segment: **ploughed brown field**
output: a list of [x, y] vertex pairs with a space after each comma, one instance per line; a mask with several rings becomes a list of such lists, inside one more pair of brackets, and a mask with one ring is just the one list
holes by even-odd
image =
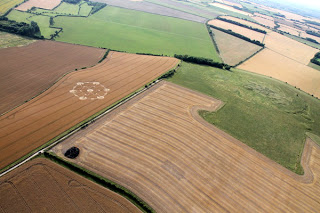
[[265, 37], [265, 34], [246, 28], [233, 24], [223, 21], [216, 19], [209, 21], [208, 24], [211, 25], [228, 30], [232, 30], [234, 32], [242, 35], [251, 39], [252, 40], [256, 40], [261, 42], [262, 44]]
[[102, 58], [106, 51], [107, 50], [64, 43], [49, 41], [38, 41], [27, 46], [21, 47], [15, 47], [3, 49], [0, 49], [0, 114], [4, 113], [38, 94], [49, 87], [63, 75], [68, 72], [73, 71], [77, 68], [87, 67], [95, 65]]
[[88, 180], [48, 160], [42, 158], [38, 158], [27, 163], [11, 172], [0, 179], [0, 208], [1, 212], [70, 212], [119, 212], [123, 213], [128, 212], [142, 212], [127, 200], [119, 195]]
[[133, 92], [164, 73], [173, 68], [180, 62], [174, 58], [139, 55], [115, 52], [110, 52], [106, 60], [92, 68], [68, 74], [48, 90], [25, 104], [0, 117], [0, 169], [20, 158], [36, 148], [94, 114], [100, 111]]
[[161, 82], [148, 91], [140, 95], [87, 128], [54, 147], [52, 151], [62, 157], [65, 151], [72, 146], [80, 147], [80, 155], [74, 160], [69, 160], [83, 167], [112, 180], [126, 187], [145, 201], [158, 212], [320, 212], [320, 200], [319, 196], [320, 188], [319, 176], [320, 168], [320, 149], [315, 143], [308, 139], [304, 150], [302, 164], [305, 170], [305, 176], [299, 176], [293, 173], [203, 120], [198, 114], [199, 109], [216, 110], [222, 105], [221, 101], [209, 97], [169, 83]]
[[53, 9], [58, 6], [61, 2], [61, 0], [29, 0], [20, 5], [16, 8], [17, 10], [26, 11], [32, 8], [32, 7], [36, 7], [45, 9], [49, 9], [49, 10]]

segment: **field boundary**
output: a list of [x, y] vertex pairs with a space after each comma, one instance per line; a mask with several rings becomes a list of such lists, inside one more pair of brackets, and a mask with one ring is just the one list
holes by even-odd
[[242, 61], [241, 61], [237, 64], [231, 67], [235, 67], [234, 68], [238, 66], [247, 61], [259, 53], [266, 48], [264, 47], [262, 47], [262, 48], [247, 58]]

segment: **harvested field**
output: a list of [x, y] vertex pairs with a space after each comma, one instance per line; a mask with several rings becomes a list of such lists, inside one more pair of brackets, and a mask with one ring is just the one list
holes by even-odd
[[16, 8], [15, 9], [23, 11], [26, 11], [32, 8], [32, 7], [36, 7], [50, 10], [58, 6], [61, 2], [61, 0], [29, 0], [24, 3], [20, 5]]
[[309, 212], [320, 210], [320, 205], [318, 195], [320, 191], [318, 174], [320, 170], [320, 148], [308, 139], [304, 150], [302, 163], [305, 169], [305, 176], [299, 176], [292, 173], [203, 120], [198, 114], [198, 109], [216, 110], [222, 105], [220, 101], [172, 84], [163, 82], [139, 97], [123, 106], [90, 127], [53, 148], [53, 151], [62, 157], [65, 150], [74, 145], [78, 146], [82, 151], [78, 158], [71, 161], [83, 167], [93, 171], [124, 186], [139, 196], [158, 212], [296, 212], [304, 211]]
[[209, 21], [208, 24], [216, 26], [227, 30], [229, 29], [236, 33], [240, 34], [249, 38], [252, 40], [256, 40], [262, 42], [263, 42], [265, 35], [265, 34], [257, 32], [258, 31], [251, 30], [240, 26], [223, 21], [216, 19]]
[[179, 18], [187, 20], [192, 21], [203, 23], [205, 23], [207, 19], [203, 17], [198, 16], [181, 11], [156, 4], [149, 2], [144, 1], [140, 1], [120, 0], [94, 0], [97, 2], [101, 2], [105, 3], [109, 5], [120, 7], [127, 9], [137, 10], [154, 14], [167, 16], [172, 17]]
[[141, 212], [137, 207], [124, 198], [108, 189], [98, 185], [44, 158], [37, 158], [16, 169], [12, 172], [0, 178], [0, 192], [2, 196], [0, 198], [0, 209], [4, 212], [80, 212], [106, 212]]
[[307, 32], [302, 32], [301, 35], [302, 38], [310, 38], [315, 40], [320, 43], [320, 37], [315, 36], [305, 33]]
[[0, 48], [5, 48], [18, 46], [18, 47], [27, 45], [32, 43], [36, 41], [35, 40], [25, 37], [20, 36], [13, 34], [4, 32], [0, 32]]
[[30, 99], [49, 87], [64, 74], [68, 72], [73, 71], [77, 68], [88, 67], [95, 65], [102, 58], [106, 51], [107, 50], [82, 46], [50, 41], [38, 41], [27, 46], [21, 47], [16, 47], [4, 49], [0, 49], [0, 55], [1, 59], [0, 64], [0, 114], [4, 113], [27, 100]]
[[161, 5], [167, 7], [172, 8], [178, 10], [184, 11], [188, 13], [194, 14], [199, 16], [207, 18], [212, 19], [220, 15], [220, 13], [216, 11], [210, 11], [203, 7], [198, 7], [191, 4], [187, 4], [187, 2], [179, 2], [172, 0], [147, 0], [147, 1]]
[[308, 93], [320, 98], [320, 73], [316, 70], [309, 67], [308, 66], [289, 58], [284, 55], [280, 54], [269, 49], [265, 49], [259, 53], [252, 58], [240, 65], [238, 68], [252, 72], [261, 74], [272, 77], [281, 81], [286, 82]]
[[[272, 17], [271, 16], [269, 20], [269, 18], [261, 17], [263, 16], [259, 14], [259, 16], [253, 16], [252, 18], [259, 23], [268, 27], [273, 28], [276, 26]], [[265, 16], [268, 17], [270, 16]]]
[[234, 7], [219, 3], [215, 2], [216, 3], [208, 3], [212, 6], [220, 8], [231, 11], [231, 12], [235, 12], [240, 14], [248, 16], [252, 16], [252, 14], [241, 10], [235, 9]]
[[224, 63], [228, 64], [232, 66], [236, 65], [240, 62], [246, 59], [261, 49], [262, 47], [259, 46], [236, 37], [218, 30], [211, 28], [213, 29], [211, 29], [214, 35], [214, 39], [218, 47], [220, 54], [224, 62]]
[[68, 74], [48, 90], [29, 102], [19, 107], [0, 117], [0, 149], [0, 169], [20, 158], [48, 141], [98, 112], [102, 110], [140, 88], [152, 80], [176, 66], [179, 61], [174, 58], [139, 55], [115, 52], [111, 52], [106, 60], [92, 68], [85, 70]]
[[301, 30], [296, 29], [296, 28], [281, 24], [278, 24], [281, 26], [277, 29], [283, 31], [295, 36], [300, 36], [301, 32], [302, 33], [304, 32]]
[[23, 0], [0, 0], [0, 15], [1, 15], [5, 13], [10, 9], [14, 7], [14, 6], [23, 2]]
[[221, 16], [221, 18], [223, 18], [237, 22], [238, 22], [245, 25], [250, 26], [250, 27], [259, 29], [267, 31], [267, 32], [270, 31], [270, 30], [256, 23], [255, 23], [248, 21], [238, 18], [230, 16]]
[[215, 0], [215, 2], [217, 2], [225, 4], [231, 6], [235, 6], [240, 8], [244, 8], [243, 7], [240, 3], [232, 2], [234, 1], [220, 0]]
[[305, 65], [307, 65], [313, 57], [319, 50], [301, 43], [285, 36], [275, 32], [271, 32], [266, 35], [265, 42], [266, 47], [277, 53], [296, 61]]

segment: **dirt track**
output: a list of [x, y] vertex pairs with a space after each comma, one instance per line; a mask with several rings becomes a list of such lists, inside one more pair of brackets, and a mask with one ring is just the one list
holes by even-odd
[[83, 46], [49, 41], [38, 41], [27, 46], [2, 49], [0, 49], [0, 115], [38, 94], [49, 87], [64, 74], [68, 72], [73, 71], [77, 68], [87, 67], [95, 65], [102, 58], [106, 51], [107, 50]]
[[4, 177], [0, 178], [0, 212], [68, 212], [95, 212], [142, 212], [127, 200], [119, 195], [88, 180], [48, 160], [42, 158], [38, 158], [22, 166]]
[[51, 139], [92, 115], [133, 92], [152, 80], [169, 70], [175, 67], [179, 61], [176, 58], [148, 56], [122, 53], [114, 52], [110, 52], [108, 58], [101, 63], [94, 67], [86, 70], [70, 73], [48, 90], [36, 98], [0, 117], [0, 169], [25, 155], [36, 148], [42, 145]]
[[319, 174], [320, 170], [320, 149], [308, 138], [302, 158], [302, 164], [305, 170], [305, 176], [298, 176], [206, 122], [197, 113], [198, 109], [216, 110], [222, 105], [220, 101], [172, 84], [162, 82], [147, 92], [124, 105], [98, 122], [53, 148], [53, 151], [62, 157], [64, 152], [71, 146], [75, 145], [81, 149], [79, 157], [72, 161], [86, 168], [115, 181], [129, 189], [145, 201], [158, 212], [307, 212], [319, 212], [320, 208], [319, 194], [320, 190]]

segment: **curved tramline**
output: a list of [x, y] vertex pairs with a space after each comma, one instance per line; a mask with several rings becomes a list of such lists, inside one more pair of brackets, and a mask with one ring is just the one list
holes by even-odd
[[0, 122], [0, 140], [4, 142], [0, 144], [0, 167], [3, 167], [16, 160], [82, 121], [128, 95], [176, 66], [179, 61], [174, 58], [138, 55], [132, 54], [114, 52], [110, 52], [108, 58], [97, 66], [83, 71], [71, 73], [58, 82], [48, 90], [36, 98], [1, 117]]
[[[120, 184], [127, 188], [146, 202], [157, 212], [275, 212], [312, 211], [320, 208], [318, 194], [320, 190], [318, 176], [320, 169], [320, 149], [308, 138], [302, 158], [302, 164], [305, 170], [305, 176], [298, 176], [245, 145], [202, 119], [198, 114], [198, 110], [217, 110], [223, 105], [220, 101], [167, 82], [162, 82], [143, 94], [125, 104], [85, 130], [77, 133], [51, 150], [59, 156], [78, 165]], [[74, 146], [80, 148], [80, 155], [74, 160], [66, 159], [64, 155], [65, 151]]]

